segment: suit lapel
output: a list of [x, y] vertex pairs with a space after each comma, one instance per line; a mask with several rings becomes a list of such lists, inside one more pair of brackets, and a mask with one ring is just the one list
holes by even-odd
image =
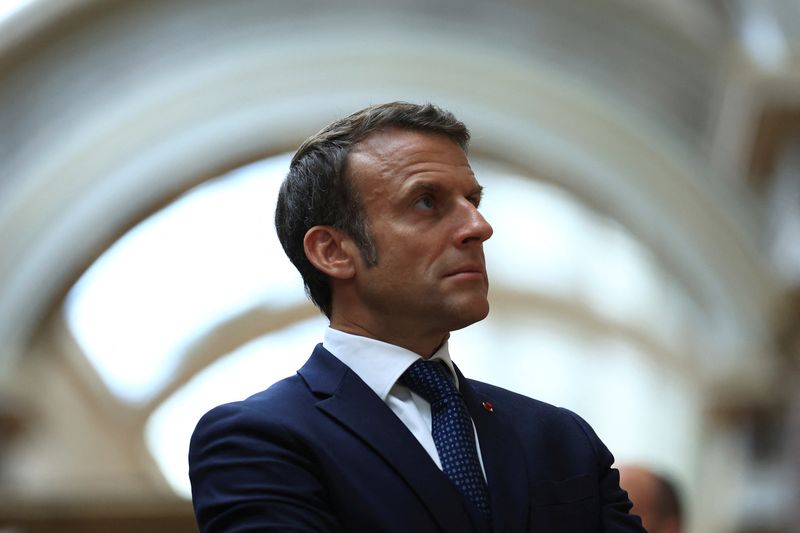
[[314, 393], [321, 397], [317, 407], [338, 421], [356, 435], [387, 462], [418, 496], [429, 510], [432, 517], [444, 531], [472, 531], [474, 527], [464, 506], [463, 496], [437, 467], [425, 450], [401, 421], [377, 395], [353, 372], [319, 344], [306, 364], [298, 372]]
[[[507, 413], [491, 411], [484, 406], [484, 402], [492, 402], [491, 398], [485, 397], [478, 393], [456, 367], [460, 388], [469, 412], [475, 424], [480, 444], [481, 454], [489, 485], [493, 519], [495, 530], [509, 533], [526, 531], [529, 511], [527, 470], [525, 466], [525, 455], [513, 429], [508, 424]], [[502, 409], [501, 405], [496, 407], [489, 403], [490, 409]]]

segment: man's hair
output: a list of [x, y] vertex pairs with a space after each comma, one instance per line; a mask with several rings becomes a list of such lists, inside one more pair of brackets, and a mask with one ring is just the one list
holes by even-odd
[[441, 134], [448, 137], [466, 152], [470, 136], [468, 128], [451, 113], [431, 104], [420, 105], [403, 102], [392, 102], [367, 107], [329, 125], [303, 143], [292, 158], [289, 172], [280, 189], [275, 215], [275, 223], [278, 236], [286, 254], [301, 274], [309, 298], [330, 318], [332, 311], [332, 297], [329, 281], [326, 275], [315, 268], [305, 255], [303, 241], [308, 229], [318, 225], [327, 225], [338, 229], [349, 235], [357, 245], [367, 265], [377, 265], [378, 254], [370, 235], [368, 222], [365, 217], [363, 206], [347, 170], [347, 157], [355, 145], [375, 133], [393, 128]]

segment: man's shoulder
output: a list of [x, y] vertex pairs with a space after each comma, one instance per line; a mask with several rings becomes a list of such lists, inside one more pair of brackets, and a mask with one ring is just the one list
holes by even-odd
[[497, 401], [501, 401], [519, 409], [526, 409], [556, 413], [564, 410], [563, 409], [543, 401], [535, 399], [502, 387], [473, 379], [467, 379], [473, 390], [480, 396], [491, 398]]
[[467, 379], [472, 388], [479, 397], [489, 398], [495, 411], [510, 414], [513, 419], [520, 420], [536, 421], [539, 427], [556, 426], [566, 429], [576, 430], [580, 433], [594, 433], [584, 419], [574, 412], [567, 408], [555, 405], [494, 385], [471, 379]]
[[224, 416], [230, 417], [234, 414], [241, 417], [255, 416], [261, 418], [268, 414], [270, 418], [280, 418], [281, 413], [291, 417], [294, 410], [305, 403], [314, 399], [309, 393], [308, 389], [301, 377], [296, 374], [277, 381], [264, 390], [240, 400], [224, 403], [211, 409], [203, 418], [214, 418]]
[[242, 400], [241, 403], [248, 406], [253, 406], [280, 400], [284, 401], [292, 399], [298, 399], [303, 396], [307, 396], [309, 392], [307, 385], [299, 374], [297, 373], [279, 380], [268, 387], [264, 390], [256, 393]]
[[309, 380], [311, 375], [319, 384], [319, 375], [332, 375], [334, 380], [338, 379], [338, 374], [344, 367], [318, 345], [304, 365], [294, 374], [279, 380], [263, 390], [241, 400], [225, 403], [210, 410], [203, 418], [214, 418], [224, 413], [227, 417], [236, 412], [240, 417], [254, 416], [276, 419], [295, 416], [297, 411], [315, 403], [320, 399], [313, 393], [315, 388]]
[[[613, 459], [591, 426], [581, 416], [566, 408], [550, 404], [494, 385], [472, 380], [468, 380], [474, 392], [479, 399], [484, 398], [492, 404], [493, 413], [505, 426], [508, 430], [516, 434], [524, 445], [539, 446], [539, 453], [549, 456], [556, 453], [563, 457], [567, 457], [576, 464], [588, 464], [594, 462], [599, 455], [613, 462]], [[583, 463], [577, 458], [583, 458]]]

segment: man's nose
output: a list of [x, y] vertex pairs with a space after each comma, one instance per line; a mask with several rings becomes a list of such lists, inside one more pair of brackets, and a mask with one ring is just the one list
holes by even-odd
[[481, 243], [492, 237], [493, 229], [480, 212], [477, 207], [470, 203], [467, 203], [462, 214], [463, 218], [457, 238], [458, 244], [465, 244], [473, 241]]

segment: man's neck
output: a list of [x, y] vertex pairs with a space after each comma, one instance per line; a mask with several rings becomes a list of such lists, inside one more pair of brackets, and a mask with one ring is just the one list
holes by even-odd
[[370, 338], [404, 348], [417, 354], [426, 359], [430, 358], [441, 346], [449, 337], [449, 332], [444, 334], [433, 334], [412, 336], [410, 335], [403, 335], [396, 332], [382, 331], [381, 328], [369, 327], [339, 318], [335, 316], [331, 318], [330, 327], [346, 333]]

